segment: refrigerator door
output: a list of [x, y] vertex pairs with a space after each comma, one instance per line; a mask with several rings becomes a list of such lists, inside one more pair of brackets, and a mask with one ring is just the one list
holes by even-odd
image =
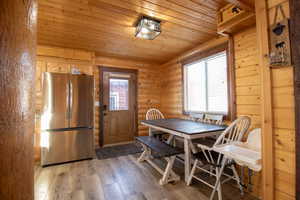
[[85, 129], [79, 129], [67, 131], [53, 131], [51, 132], [45, 131], [41, 133], [41, 151], [42, 155], [41, 158], [41, 162], [42, 166], [53, 164], [61, 163], [65, 162], [91, 158], [94, 156], [93, 147], [93, 130], [87, 128]]
[[93, 127], [93, 76], [83, 75], [70, 75], [70, 127]]
[[69, 125], [69, 75], [65, 74], [44, 72], [43, 81], [43, 107], [42, 111], [43, 111], [41, 118], [41, 126], [42, 130], [67, 128]]

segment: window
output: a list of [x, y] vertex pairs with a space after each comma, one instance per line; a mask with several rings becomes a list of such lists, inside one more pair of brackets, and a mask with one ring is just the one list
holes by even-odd
[[212, 113], [228, 115], [229, 111], [228, 99], [228, 74], [227, 55], [226, 51], [220, 52], [185, 65], [183, 66], [184, 80], [184, 111], [187, 113]]
[[110, 111], [124, 110], [128, 110], [128, 103], [129, 95], [128, 97], [129, 85], [129, 81], [126, 79], [110, 79], [110, 87], [109, 91], [110, 91], [109, 105]]

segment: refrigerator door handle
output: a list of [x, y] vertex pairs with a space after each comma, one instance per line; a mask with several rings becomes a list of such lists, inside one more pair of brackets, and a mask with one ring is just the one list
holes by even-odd
[[73, 85], [71, 81], [69, 82], [70, 88], [69, 103], [70, 103], [69, 108], [70, 106], [69, 113], [69, 119], [73, 118], [72, 117], [72, 113], [73, 101]]
[[66, 97], [66, 101], [67, 105], [66, 103], [67, 106], [66, 117], [69, 121], [70, 115], [70, 108], [69, 104], [70, 100], [70, 84], [68, 81], [66, 89], [66, 95], [67, 93]]

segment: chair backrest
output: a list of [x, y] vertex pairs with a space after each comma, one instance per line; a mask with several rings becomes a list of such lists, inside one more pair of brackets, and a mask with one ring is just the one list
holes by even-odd
[[146, 120], [151, 120], [160, 119], [164, 119], [164, 115], [157, 109], [156, 108], [152, 108], [148, 110], [146, 114]]
[[248, 146], [252, 149], [256, 150], [260, 152], [261, 150], [261, 130], [260, 128], [256, 128], [252, 130], [249, 134], [247, 140], [247, 142], [246, 142]]
[[248, 130], [250, 126], [251, 120], [249, 117], [245, 116], [241, 116], [229, 125], [223, 133], [219, 136], [214, 145], [214, 146], [217, 145], [226, 144], [238, 141], [241, 141], [244, 135]]
[[223, 115], [213, 114], [205, 114], [204, 119], [203, 121], [207, 123], [215, 124], [220, 125], [224, 124], [223, 123], [223, 117], [224, 117]]
[[200, 113], [190, 113], [189, 116], [190, 119], [194, 121], [202, 121], [204, 117], [204, 114]]

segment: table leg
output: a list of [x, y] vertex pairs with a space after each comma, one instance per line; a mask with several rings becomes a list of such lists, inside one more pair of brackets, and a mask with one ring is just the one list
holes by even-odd
[[191, 163], [191, 153], [189, 140], [186, 138], [184, 138], [184, 143], [185, 159], [185, 182], [188, 183], [189, 175], [190, 175]]
[[153, 136], [152, 132], [153, 128], [149, 127], [149, 136]]

